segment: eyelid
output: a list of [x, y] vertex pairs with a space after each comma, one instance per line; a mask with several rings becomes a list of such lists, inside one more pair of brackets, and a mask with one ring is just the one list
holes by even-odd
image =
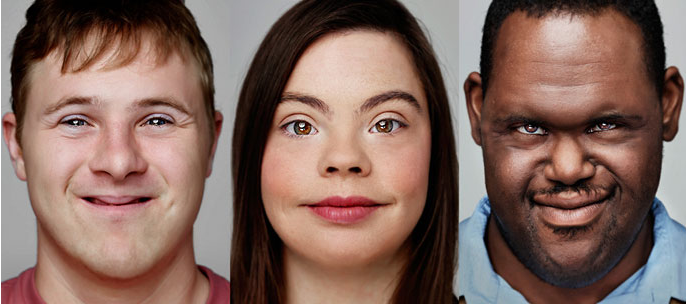
[[[301, 138], [307, 136], [311, 136], [319, 133], [319, 131], [309, 120], [298, 118], [294, 118], [289, 120], [287, 120], [289, 121], [280, 125], [279, 129], [288, 136], [299, 138]], [[295, 125], [295, 123], [300, 121], [304, 122], [308, 124], [309, 124], [312, 129], [311, 133], [309, 134], [296, 134], [294, 129]], [[293, 129], [293, 133], [287, 129]]]
[[[92, 126], [92, 122], [91, 121], [86, 115], [80, 114], [71, 114], [65, 116], [59, 120], [58, 124], [66, 124], [66, 122], [73, 120], [81, 120], [85, 121], [87, 125]], [[70, 126], [68, 127], [78, 127], [76, 126], [68, 125]]]
[[[517, 125], [516, 125], [512, 128], [516, 131], [522, 134], [529, 135], [536, 135], [541, 136], [546, 135], [549, 133], [546, 129], [535, 123], [525, 123]], [[527, 131], [524, 129], [528, 126], [532, 126], [537, 128], [535, 132], [533, 133]]]
[[152, 119], [163, 119], [172, 124], [176, 123], [175, 122], [174, 118], [170, 115], [162, 113], [154, 113], [146, 116], [142, 119], [140, 125], [144, 125], [147, 122]]

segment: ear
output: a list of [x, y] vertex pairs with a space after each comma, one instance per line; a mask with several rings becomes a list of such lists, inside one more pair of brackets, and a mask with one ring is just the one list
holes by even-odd
[[663, 141], [671, 141], [675, 136], [678, 130], [678, 124], [684, 93], [684, 81], [677, 68], [675, 67], [669, 67], [665, 72], [664, 85], [661, 103], [663, 116], [662, 120], [663, 128]]
[[471, 133], [474, 140], [477, 145], [481, 145], [481, 112], [484, 98], [482, 86], [482, 79], [480, 74], [476, 72], [471, 72], [465, 81], [464, 86], [464, 90], [466, 99], [467, 109], [471, 127]]
[[212, 174], [213, 161], [216, 150], [218, 139], [220, 135], [223, 123], [223, 116], [220, 111], [215, 111], [214, 116], [214, 123], [213, 125], [215, 129], [214, 135], [215, 134], [211, 148], [209, 161], [206, 174], [206, 177], [208, 177]]
[[21, 181], [26, 181], [26, 172], [23, 157], [23, 152], [21, 147], [16, 137], [17, 127], [16, 117], [15, 114], [10, 112], [3, 116], [2, 121], [4, 140], [8, 148], [14, 169], [17, 176]]

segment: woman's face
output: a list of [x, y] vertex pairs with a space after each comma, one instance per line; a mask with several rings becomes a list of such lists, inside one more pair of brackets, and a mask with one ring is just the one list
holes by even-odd
[[395, 35], [380, 32], [359, 30], [328, 35], [313, 43], [300, 58], [286, 86], [272, 122], [263, 158], [261, 173], [262, 198], [269, 221], [284, 243], [287, 255], [326, 266], [340, 267], [367, 265], [384, 260], [392, 261], [416, 224], [424, 208], [427, 193], [431, 143], [430, 123], [426, 98], [409, 52]]

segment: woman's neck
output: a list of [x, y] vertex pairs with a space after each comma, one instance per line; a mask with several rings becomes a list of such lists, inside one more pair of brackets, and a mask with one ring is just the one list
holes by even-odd
[[400, 250], [394, 255], [372, 263], [357, 265], [344, 264], [330, 265], [321, 265], [285, 248], [284, 253], [284, 271], [287, 303], [388, 303], [397, 287], [402, 270], [408, 259], [407, 250]]

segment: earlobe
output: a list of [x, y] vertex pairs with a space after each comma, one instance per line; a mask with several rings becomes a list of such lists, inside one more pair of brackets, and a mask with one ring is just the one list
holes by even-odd
[[213, 125], [214, 127], [214, 134], [215, 134], [212, 145], [206, 175], [207, 178], [212, 174], [213, 161], [218, 141], [221, 131], [223, 123], [223, 116], [220, 111], [215, 111], [214, 116], [214, 121]]
[[464, 90], [466, 99], [467, 109], [471, 127], [471, 133], [474, 140], [477, 145], [481, 145], [481, 113], [484, 97], [482, 87], [482, 79], [480, 74], [476, 72], [471, 72], [465, 81], [464, 86]]
[[23, 152], [21, 147], [16, 137], [17, 127], [16, 117], [14, 113], [8, 113], [3, 116], [2, 122], [4, 139], [10, 153], [10, 155], [15, 172], [15, 173], [20, 180], [26, 181], [26, 174], [24, 162], [23, 157]]
[[663, 117], [662, 121], [663, 127], [663, 141], [670, 141], [675, 137], [678, 130], [678, 125], [681, 108], [683, 100], [684, 90], [684, 81], [679, 71], [676, 67], [669, 67], [665, 72], [664, 86], [661, 103]]

